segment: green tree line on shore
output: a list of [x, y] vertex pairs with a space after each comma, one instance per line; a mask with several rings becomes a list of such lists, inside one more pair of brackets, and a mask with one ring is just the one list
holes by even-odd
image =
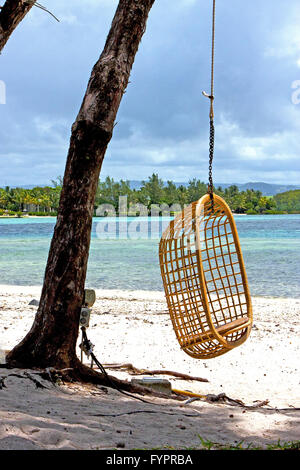
[[[7, 187], [3, 189], [0, 187], [0, 215], [7, 213], [12, 216], [14, 213], [21, 214], [25, 211], [33, 215], [56, 215], [58, 207], [61, 189], [61, 186], [52, 187], [36, 187], [32, 189], [14, 188]], [[32, 209], [28, 211], [28, 207]]]
[[[102, 205], [109, 205], [114, 208], [116, 215], [118, 212], [119, 196], [127, 196], [128, 207], [146, 207], [149, 214], [153, 205], [161, 207], [165, 205], [183, 207], [200, 198], [207, 192], [207, 185], [196, 178], [190, 180], [187, 185], [177, 185], [171, 181], [164, 182], [157, 174], [152, 174], [147, 181], [142, 181], [140, 188], [132, 189], [129, 181], [122, 180], [118, 182], [108, 176], [105, 180], [99, 182], [95, 203], [95, 210]], [[225, 189], [218, 187], [214, 189], [215, 193], [222, 196], [234, 213], [245, 214], [300, 213], [300, 190], [296, 190], [278, 194], [273, 197], [263, 196], [260, 191], [253, 190], [240, 191], [235, 184]], [[62, 186], [62, 180], [59, 176], [58, 180], [52, 181], [52, 186], [36, 187], [32, 189], [16, 188], [0, 188], [0, 215], [10, 215], [26, 213], [40, 215], [55, 215], [58, 209], [60, 194]]]

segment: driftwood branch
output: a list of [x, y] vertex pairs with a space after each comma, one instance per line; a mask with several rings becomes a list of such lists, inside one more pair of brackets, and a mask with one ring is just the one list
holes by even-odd
[[129, 363], [123, 364], [103, 364], [107, 369], [124, 370], [128, 371], [129, 375], [167, 375], [175, 377], [181, 380], [187, 380], [203, 382], [208, 382], [208, 379], [199, 377], [191, 376], [187, 374], [166, 370], [157, 370], [139, 369], [135, 367]]

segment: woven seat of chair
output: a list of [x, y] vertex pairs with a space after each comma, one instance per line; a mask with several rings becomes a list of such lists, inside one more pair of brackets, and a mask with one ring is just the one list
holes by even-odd
[[197, 358], [209, 358], [218, 356], [243, 343], [249, 336], [253, 320], [250, 296], [242, 254], [234, 219], [229, 208], [223, 199], [214, 194], [213, 210], [209, 195], [205, 195], [198, 201], [191, 204], [170, 223], [161, 238], [159, 252], [161, 271], [167, 303], [173, 326], [181, 348], [188, 354]]

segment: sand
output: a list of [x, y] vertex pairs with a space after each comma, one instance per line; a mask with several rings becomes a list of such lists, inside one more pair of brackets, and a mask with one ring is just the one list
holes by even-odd
[[[254, 324], [249, 340], [238, 348], [218, 358], [203, 361], [191, 358], [180, 350], [169, 318], [163, 292], [97, 290], [97, 300], [93, 308], [88, 337], [95, 346], [94, 352], [101, 363], [130, 363], [141, 369], [164, 369], [206, 378], [209, 382], [183, 381], [166, 375], [158, 376], [170, 380], [173, 389], [187, 390], [203, 395], [225, 393], [227, 397], [241, 401], [249, 407], [268, 400], [267, 405], [254, 409], [232, 406], [228, 403], [209, 403], [203, 399], [189, 403], [167, 399], [148, 397], [146, 403], [124, 396], [116, 390], [78, 384], [55, 386], [44, 380], [45, 389], [39, 388], [20, 370], [0, 369], [0, 375], [5, 386], [0, 389], [0, 449], [108, 449], [201, 448], [200, 437], [221, 444], [243, 442], [243, 445], [265, 446], [272, 443], [300, 440], [300, 410], [299, 384], [300, 332], [300, 299], [264, 298], [253, 298]], [[9, 350], [22, 339], [31, 326], [37, 308], [28, 302], [39, 297], [41, 287], [0, 286], [0, 349]], [[107, 370], [110, 374], [130, 381], [132, 377], [127, 371]]]

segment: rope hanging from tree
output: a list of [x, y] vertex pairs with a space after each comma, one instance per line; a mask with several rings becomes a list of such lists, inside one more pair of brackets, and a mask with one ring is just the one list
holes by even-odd
[[215, 132], [214, 121], [214, 69], [215, 44], [215, 26], [216, 8], [216, 4], [215, 0], [213, 0], [212, 28], [212, 40], [211, 63], [211, 86], [210, 95], [203, 91], [202, 94], [210, 99], [210, 111], [209, 115], [210, 123], [209, 149], [209, 177], [208, 192], [210, 196], [212, 207], [213, 209], [213, 183], [212, 168], [214, 153]]

